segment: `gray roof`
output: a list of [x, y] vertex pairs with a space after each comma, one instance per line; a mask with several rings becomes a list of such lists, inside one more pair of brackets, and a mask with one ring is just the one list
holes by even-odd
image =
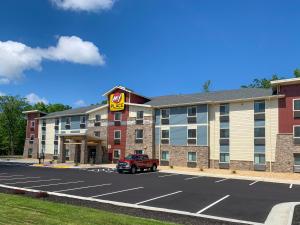
[[85, 107], [76, 108], [67, 110], [61, 111], [50, 113], [43, 117], [41, 118], [49, 118], [65, 116], [80, 115], [86, 114], [86, 112], [101, 106], [104, 104], [96, 104], [98, 105], [93, 105]]
[[213, 92], [206, 93], [184, 94], [155, 97], [151, 98], [152, 100], [144, 104], [150, 105], [154, 107], [173, 105], [190, 104], [210, 102], [223, 102], [241, 99], [257, 98], [264, 97], [272, 96], [272, 89], [254, 88], [243, 88], [235, 90], [229, 90]]

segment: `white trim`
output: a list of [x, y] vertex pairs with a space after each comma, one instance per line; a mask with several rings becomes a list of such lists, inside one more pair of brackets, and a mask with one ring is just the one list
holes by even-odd
[[[197, 115], [198, 111], [197, 108], [199, 107], [195, 106], [191, 106], [187, 107], [187, 118], [194, 118], [195, 117], [197, 121]], [[190, 108], [196, 108], [196, 112], [195, 116], [189, 116], [188, 113]]]
[[[114, 120], [112, 121], [117, 122], [121, 122], [122, 120], [122, 112], [114, 112]], [[115, 116], [118, 114], [120, 114], [120, 119], [118, 120], [116, 120]]]
[[28, 111], [22, 111], [23, 114], [33, 113], [37, 113], [48, 114], [42, 111], [36, 110], [30, 110]]
[[[135, 129], [135, 139], [138, 140], [143, 140], [144, 138], [144, 129]], [[138, 138], [137, 136], [137, 132], [138, 130], [142, 130], [142, 135], [143, 137], [142, 138]]]
[[123, 104], [131, 106], [143, 107], [148, 108], [154, 108], [150, 105], [145, 104], [141, 104], [133, 103], [126, 102]]
[[[170, 145], [170, 130], [169, 128], [165, 129], [161, 128], [160, 131], [160, 144], [162, 140], [162, 139], [167, 140], [168, 139]], [[168, 135], [169, 133], [168, 137], [169, 136], [168, 138], [162, 138], [162, 131], [164, 130], [168, 130]]]
[[155, 125], [156, 128], [173, 127], [185, 127], [200, 126], [208, 126], [208, 123], [200, 123], [196, 124], [181, 124], [165, 125]]
[[[114, 140], [121, 140], [121, 130], [114, 130]], [[115, 136], [116, 132], [120, 132], [120, 138], [116, 138]]]
[[[162, 108], [164, 109], [160, 109], [160, 125], [165, 125], [163, 124], [162, 124], [162, 120], [164, 119], [168, 119], [170, 124], [170, 108]], [[168, 118], [164, 118], [162, 116], [162, 112], [163, 110], [167, 110], [168, 112]]]
[[[160, 159], [161, 157], [160, 161], [169, 162], [170, 160], [170, 151], [168, 150], [162, 150], [161, 153], [161, 155]], [[163, 153], [162, 155], [163, 152], [167, 152], [168, 154], [168, 159], [162, 159], [162, 157]]]
[[[198, 131], [197, 127], [195, 128], [187, 127], [187, 146], [198, 146], [198, 145], [197, 141], [198, 143], [197, 138], [198, 134], [197, 136]], [[189, 130], [196, 130], [196, 137], [194, 138], [189, 138], [188, 133], [189, 135]], [[195, 144], [189, 144], [188, 141], [189, 139], [194, 140], [195, 139], [196, 140]]]
[[[188, 151], [187, 154], [187, 162], [193, 162], [191, 163], [196, 162], [197, 164], [197, 157], [198, 155], [196, 151]], [[196, 161], [189, 161], [189, 156], [188, 158], [189, 153], [196, 153]]]
[[293, 125], [293, 138], [296, 139], [300, 138], [300, 135], [299, 137], [295, 137], [295, 128], [299, 128], [298, 127], [300, 128], [300, 125]]
[[[119, 149], [114, 149], [113, 152], [113, 159], [120, 159], [121, 154], [121, 150]], [[119, 158], [115, 157], [115, 153], [114, 155], [115, 151], [118, 151], [119, 157], [117, 157]]]
[[291, 79], [286, 79], [271, 81], [271, 85], [273, 86], [279, 84], [289, 84], [296, 83], [300, 83], [300, 78], [289, 78]]
[[106, 105], [103, 105], [88, 111], [85, 113], [87, 114], [91, 113], [104, 108], [108, 107], [108, 104], [104, 104]]
[[122, 86], [115, 86], [109, 90], [102, 95], [102, 96], [106, 96], [116, 89], [120, 89], [129, 93], [132, 93], [132, 91]]
[[[80, 115], [80, 125], [84, 124], [85, 126], [87, 121], [87, 116], [86, 115], [82, 115], [81, 117]], [[83, 124], [82, 119], [82, 118], [86, 118], [83, 120], [85, 120]]]
[[[300, 109], [298, 110], [295, 110], [295, 101], [300, 101], [300, 98], [296, 98], [294, 99], [293, 100], [293, 112], [297, 111], [296, 112], [300, 111]], [[294, 115], [293, 114], [293, 116], [294, 116]]]

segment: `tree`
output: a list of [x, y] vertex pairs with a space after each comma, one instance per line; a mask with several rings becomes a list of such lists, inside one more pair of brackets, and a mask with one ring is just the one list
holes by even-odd
[[284, 79], [284, 77], [279, 77], [279, 76], [275, 74], [274, 76], [273, 74], [271, 79], [264, 78], [262, 79], [255, 79], [248, 85], [243, 85], [240, 87], [245, 88], [267, 88], [265, 89], [271, 88], [271, 81], [282, 79]]
[[202, 89], [203, 87], [203, 92], [207, 92], [205, 93], [210, 92], [210, 90], [211, 80], [208, 80], [203, 84]]
[[54, 103], [56, 104], [49, 104], [47, 107], [46, 112], [49, 113], [60, 111], [62, 111], [67, 110], [72, 108], [71, 106], [58, 103]]
[[294, 71], [294, 75], [296, 78], [300, 78], [300, 69], [296, 68]]
[[18, 96], [0, 96], [0, 121], [1, 147], [2, 153], [8, 153], [12, 155], [16, 153], [16, 149], [23, 149], [23, 146], [25, 137], [25, 133], [26, 121], [22, 112], [28, 105], [25, 98], [22, 98]]

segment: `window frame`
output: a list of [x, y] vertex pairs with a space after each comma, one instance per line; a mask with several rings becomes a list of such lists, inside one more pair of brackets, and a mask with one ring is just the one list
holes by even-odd
[[59, 126], [60, 120], [59, 118], [55, 118], [55, 124], [53, 125], [58, 126]]
[[[230, 112], [230, 104], [228, 103], [223, 103], [219, 105], [219, 111], [220, 117], [223, 116], [229, 116]], [[221, 106], [228, 106], [228, 113], [222, 114], [221, 111]]]
[[[160, 109], [160, 116], [161, 114], [160, 122], [162, 125], [166, 125], [170, 124], [170, 108], [163, 108], [165, 109]], [[164, 110], [168, 112], [167, 115], [168, 113], [168, 117], [163, 117], [163, 113], [162, 113]], [[168, 120], [168, 123], [164, 123], [163, 120]]]
[[[187, 107], [187, 117], [190, 118], [197, 118], [197, 106], [191, 106]], [[193, 109], [191, 108], [195, 108], [195, 115], [193, 116], [189, 115], [189, 109]]]
[[30, 138], [29, 139], [30, 141], [34, 141], [35, 137], [35, 134], [30, 134]]
[[[167, 163], [170, 159], [170, 152], [168, 151], [163, 151], [165, 150], [161, 151], [161, 159], [159, 160], [163, 161], [167, 161]], [[163, 153], [166, 152], [168, 156], [165, 160], [163, 157]]]
[[[96, 114], [95, 117], [95, 122], [100, 122], [101, 120], [101, 114]], [[99, 120], [96, 118], [99, 117]]]
[[[121, 130], [114, 130], [114, 140], [120, 140], [121, 142]], [[116, 133], [119, 132], [120, 133], [120, 137], [118, 138], [116, 138]]]
[[[197, 152], [193, 151], [189, 151], [188, 153], [187, 151], [187, 162], [192, 163], [197, 163]], [[195, 153], [195, 161], [190, 161], [189, 158], [189, 153]]]
[[[187, 128], [187, 144], [193, 146], [197, 145], [197, 128]], [[195, 130], [195, 137], [191, 138], [189, 136], [189, 130]], [[195, 140], [195, 144], [189, 144], [189, 140]]]
[[54, 148], [53, 151], [54, 149], [53, 156], [58, 156], [58, 145], [54, 145]]
[[[114, 112], [114, 122], [121, 122], [122, 120], [122, 112]], [[120, 115], [120, 119], [116, 120], [116, 115]]]
[[30, 126], [31, 128], [35, 128], [35, 120], [31, 120], [30, 122]]
[[[101, 133], [100, 131], [94, 131], [94, 136], [96, 137], [100, 137]], [[96, 133], [98, 134], [100, 135], [96, 135]]]
[[295, 136], [295, 128], [299, 128], [300, 130], [300, 125], [294, 125], [293, 128], [293, 138], [296, 139], [300, 139], [300, 135], [299, 137]]
[[[113, 152], [113, 159], [120, 159], [121, 155], [121, 150], [119, 149], [114, 149]], [[118, 152], [118, 157], [115, 157], [115, 152]]]
[[[265, 114], [266, 110], [266, 101], [264, 100], [255, 100], [253, 104], [253, 108], [254, 114]], [[256, 103], [260, 103], [263, 102], [264, 104], [264, 111], [260, 112], [256, 112], [255, 109], [255, 105]]]
[[[66, 117], [65, 125], [67, 125], [71, 126], [72, 121], [72, 117]], [[67, 124], [67, 122], [68, 122], [68, 123]]]
[[[86, 119], [87, 119], [85, 115], [81, 116], [80, 117], [80, 124], [83, 125], [83, 124], [86, 125]], [[84, 121], [82, 121], [83, 119], [84, 117]]]
[[[254, 165], [266, 165], [266, 154], [264, 153], [254, 153]], [[264, 163], [261, 163], [260, 161], [260, 157], [259, 159], [259, 163], [256, 163], [255, 158], [257, 155], [260, 156], [264, 156]]]
[[[143, 140], [144, 136], [144, 130], [142, 129], [135, 129], [135, 139], [138, 140]], [[137, 137], [137, 133], [139, 133], [136, 131], [142, 131], [142, 138]]]
[[300, 112], [300, 109], [296, 109], [295, 111], [295, 101], [300, 101], [300, 98], [297, 98], [293, 99], [293, 112]]
[[[168, 144], [170, 144], [170, 129], [161, 129], [160, 134], [160, 141], [162, 145], [162, 140], [168, 140]], [[164, 131], [168, 131], [168, 138], [164, 138], [162, 137], [163, 135], [162, 136], [163, 132]]]
[[[134, 154], [142, 154], [140, 155], [144, 154], [145, 151], [140, 149], [138, 150], [134, 150]], [[141, 151], [143, 153], [138, 153], [138, 151]]]

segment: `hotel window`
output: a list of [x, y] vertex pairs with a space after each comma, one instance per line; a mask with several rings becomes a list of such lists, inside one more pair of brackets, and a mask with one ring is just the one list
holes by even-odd
[[[264, 100], [260, 100], [258, 101], [254, 101], [254, 165], [265, 165], [265, 150], [266, 152], [265, 145], [265, 102]], [[254, 169], [256, 169], [255, 166]]]
[[65, 129], [70, 129], [71, 125], [71, 117], [67, 117], [66, 120], [65, 125]]
[[300, 118], [300, 99], [294, 99], [293, 105], [294, 117], [295, 118]]
[[32, 144], [33, 144], [35, 136], [36, 135], [32, 134], [31, 133], [29, 143]]
[[299, 166], [300, 166], [300, 154], [294, 154], [294, 165]]
[[196, 162], [197, 160], [197, 156], [196, 152], [188, 152], [188, 162]]
[[119, 130], [115, 130], [114, 133], [114, 144], [120, 144], [121, 140], [121, 131]]
[[122, 113], [120, 112], [115, 112], [114, 115], [114, 121], [121, 121], [122, 117]]
[[300, 125], [298, 126], [294, 126], [294, 144], [300, 144]]
[[170, 109], [161, 109], [161, 123], [162, 125], [166, 125], [169, 124], [170, 113]]
[[42, 137], [42, 141], [45, 141], [46, 137], [47, 136], [43, 134]]
[[94, 131], [94, 136], [96, 137], [100, 137], [100, 131]]
[[113, 154], [113, 158], [116, 159], [120, 159], [120, 155], [121, 151], [117, 149], [115, 150], [114, 150]]
[[31, 128], [34, 128], [35, 126], [35, 121], [33, 119], [31, 122]]
[[196, 145], [197, 143], [197, 129], [188, 129], [188, 145]]
[[28, 158], [32, 158], [32, 154], [33, 152], [32, 148], [29, 148], [28, 151]]
[[100, 126], [101, 124], [101, 115], [97, 114], [96, 116], [95, 114], [95, 119], [94, 126]]
[[188, 124], [195, 124], [197, 121], [197, 107], [195, 106], [191, 106], [193, 107], [188, 107], [187, 112], [188, 112], [188, 116], [187, 118]]
[[46, 120], [44, 118], [42, 121], [42, 127], [46, 127]]
[[135, 143], [143, 143], [143, 129], [136, 129], [135, 132]]
[[169, 161], [169, 151], [162, 151], [162, 153], [161, 160], [164, 161]]
[[134, 153], [137, 154], [144, 154], [144, 150], [135, 150]]
[[41, 147], [41, 154], [44, 155], [45, 153], [45, 147], [44, 143]]
[[230, 127], [229, 110], [230, 112], [229, 104], [220, 104], [219, 108], [220, 114], [219, 121], [220, 119], [220, 141], [219, 139], [220, 149], [219, 162], [222, 166], [223, 169], [228, 168], [227, 164], [228, 165], [230, 161]]
[[144, 116], [144, 111], [137, 111], [136, 118], [136, 124], [143, 124]]
[[169, 130], [161, 130], [161, 144], [169, 144]]
[[80, 119], [80, 127], [81, 129], [85, 129], [86, 127], [86, 116], [81, 116]]
[[[55, 128], [54, 126], [55, 130], [57, 130], [59, 129], [59, 119], [57, 117], [55, 120]], [[67, 126], [67, 123], [66, 124]]]
[[52, 155], [57, 156], [58, 156], [58, 145], [54, 145], [54, 154]]
[[65, 149], [65, 152], [66, 160], [69, 160], [70, 158], [70, 150], [69, 149]]

